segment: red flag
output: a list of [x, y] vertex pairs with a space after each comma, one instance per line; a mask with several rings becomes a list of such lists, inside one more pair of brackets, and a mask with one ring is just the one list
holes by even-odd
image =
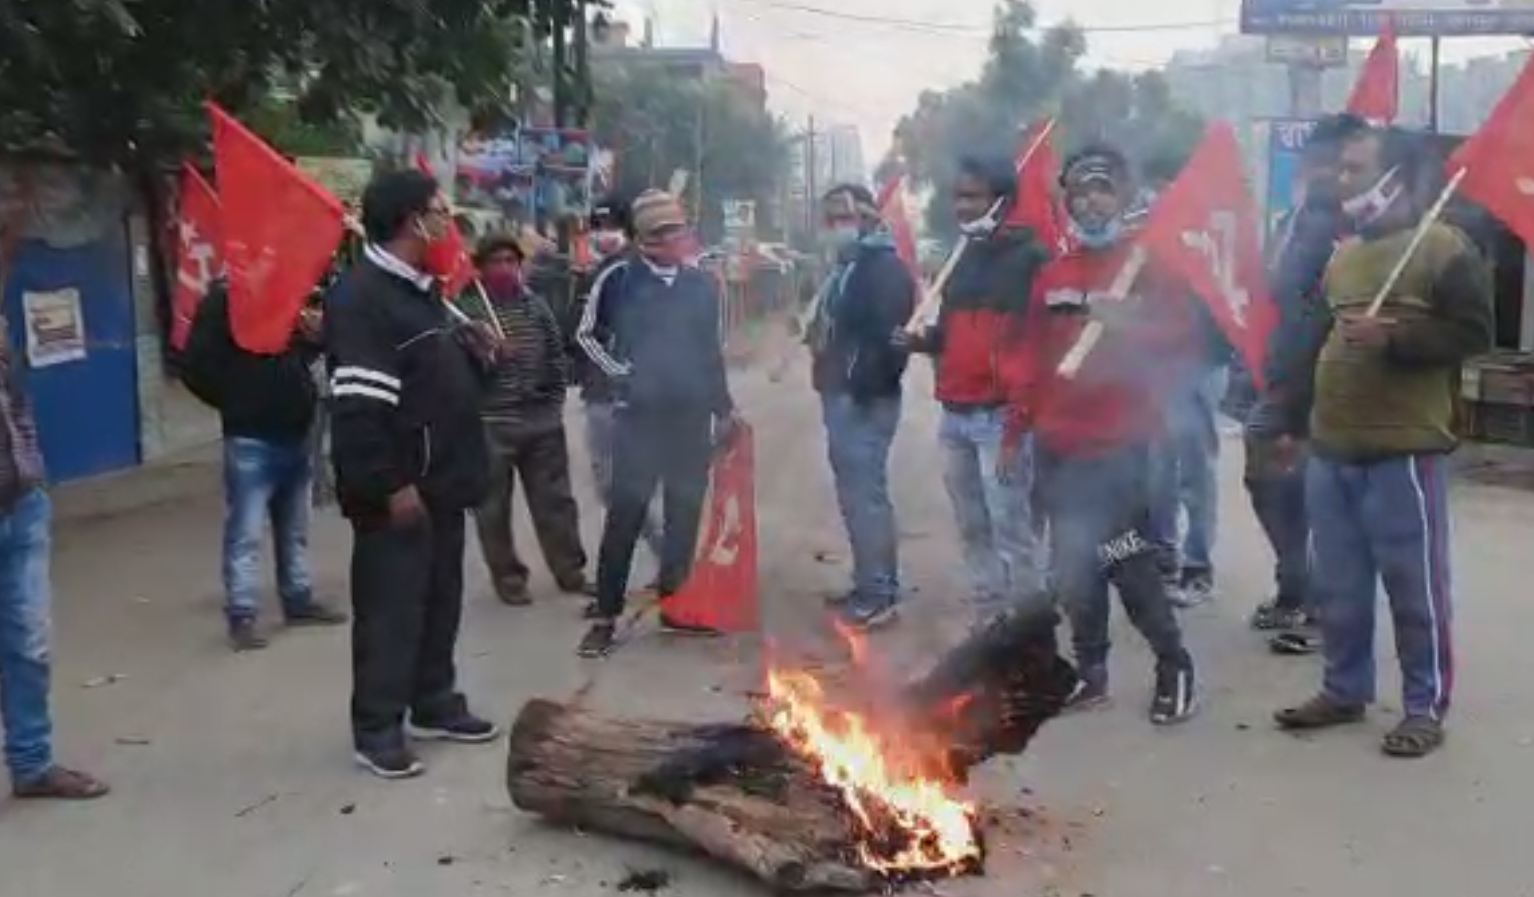
[[1399, 113], [1399, 56], [1394, 21], [1387, 18], [1379, 38], [1368, 56], [1347, 104], [1347, 111], [1378, 125], [1392, 124]]
[[1259, 212], [1245, 181], [1240, 147], [1230, 126], [1219, 122], [1209, 128], [1206, 137], [1181, 174], [1157, 199], [1142, 233], [1142, 243], [1159, 262], [1182, 278], [1207, 305], [1214, 319], [1254, 376], [1261, 378], [1269, 333], [1276, 321], [1276, 309], [1267, 290], [1259, 237]]
[[344, 205], [214, 103], [208, 103], [223, 214], [221, 221], [225, 258], [229, 272], [231, 325], [237, 343], [249, 352], [277, 355], [288, 347], [299, 312], [330, 264], [344, 231]]
[[[467, 243], [455, 222], [450, 222], [447, 236], [443, 240], [428, 246], [425, 270], [437, 272], [449, 272], [440, 276], [443, 286], [443, 298], [450, 299], [457, 297], [477, 276]], [[417, 153], [416, 160], [417, 168], [429, 175], [435, 176], [432, 166], [423, 153]]]
[[1031, 228], [1039, 240], [1054, 251], [1063, 252], [1068, 248], [1064, 229], [1061, 225], [1055, 187], [1058, 174], [1059, 162], [1049, 138], [1055, 123], [1051, 120], [1031, 128], [1017, 160], [1018, 191], [1005, 223], [1010, 226]]
[[1527, 244], [1534, 245], [1534, 129], [1528, 125], [1534, 121], [1534, 60], [1530, 61], [1479, 130], [1460, 146], [1448, 161], [1448, 168], [1453, 173], [1463, 172], [1460, 190], [1486, 208]]
[[690, 577], [680, 591], [664, 601], [665, 615], [679, 622], [737, 633], [755, 631], [759, 624], [758, 565], [754, 480], [754, 448], [752, 432], [744, 426], [729, 449], [715, 461], [711, 473], [708, 503]]
[[196, 310], [222, 265], [221, 250], [223, 243], [220, 231], [221, 214], [219, 199], [211, 186], [190, 163], [183, 163], [176, 225], [178, 240], [176, 281], [173, 289], [171, 343], [176, 350], [185, 350]]
[[916, 241], [909, 214], [904, 201], [904, 176], [898, 176], [887, 181], [881, 189], [877, 201], [880, 218], [889, 226], [897, 255], [919, 284], [922, 279]]

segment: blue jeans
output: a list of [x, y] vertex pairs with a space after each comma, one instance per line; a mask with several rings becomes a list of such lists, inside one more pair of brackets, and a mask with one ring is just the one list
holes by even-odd
[[[585, 430], [589, 461], [595, 486], [600, 500], [605, 507], [610, 507], [614, 482], [613, 465], [615, 422], [615, 405], [608, 402], [588, 402], [583, 405], [586, 425]], [[641, 532], [642, 539], [658, 560], [662, 554], [662, 525], [652, 507], [645, 520]]]
[[1396, 650], [1403, 677], [1403, 705], [1407, 715], [1442, 719], [1449, 709], [1454, 671], [1451, 630], [1450, 526], [1447, 505], [1448, 458], [1436, 454], [1395, 458], [1370, 464], [1343, 464], [1312, 455], [1307, 467], [1306, 494], [1313, 536], [1313, 587], [1320, 615], [1325, 668], [1323, 692], [1329, 699], [1353, 706], [1373, 702], [1377, 686], [1374, 649], [1377, 584], [1383, 582], [1394, 624]]
[[938, 434], [944, 457], [944, 482], [954, 510], [977, 616], [987, 617], [1043, 591], [1044, 565], [1039, 541], [1032, 522], [1033, 462], [1031, 440], [1025, 440], [1009, 477], [1000, 476], [1005, 417], [1003, 409], [965, 411], [944, 410]]
[[13, 782], [28, 782], [44, 774], [52, 765], [52, 726], [49, 704], [51, 673], [51, 585], [49, 567], [51, 544], [51, 503], [46, 493], [39, 488], [25, 495], [9, 512], [0, 517], [0, 720], [4, 723], [6, 763]]
[[307, 608], [314, 599], [308, 557], [308, 539], [311, 504], [312, 464], [310, 446], [306, 439], [282, 442], [243, 437], [227, 437], [224, 442], [224, 480], [226, 511], [224, 528], [222, 572], [226, 598], [225, 614], [231, 622], [255, 619], [260, 609], [260, 560], [265, 524], [271, 520], [279, 595], [285, 612], [291, 614]]
[[[1207, 572], [1212, 570], [1212, 551], [1217, 527], [1219, 435], [1217, 414], [1228, 380], [1228, 370], [1223, 367], [1204, 372], [1172, 395], [1167, 408], [1167, 439], [1153, 454], [1153, 493], [1149, 527], [1151, 542], [1163, 550], [1169, 565], [1174, 563], [1188, 569]], [[1186, 531], [1182, 531], [1181, 518], [1186, 509]]]
[[899, 600], [898, 535], [888, 480], [888, 459], [902, 411], [899, 396], [857, 403], [845, 394], [825, 394], [821, 396], [823, 421], [838, 504], [847, 532], [853, 559], [854, 601], [880, 606]]

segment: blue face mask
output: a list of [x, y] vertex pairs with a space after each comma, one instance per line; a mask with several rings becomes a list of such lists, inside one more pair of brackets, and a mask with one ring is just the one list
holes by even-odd
[[1069, 228], [1071, 235], [1078, 244], [1090, 250], [1100, 250], [1109, 248], [1119, 242], [1124, 232], [1124, 224], [1122, 216], [1115, 216], [1103, 221], [1084, 224], [1072, 216], [1069, 220]]
[[849, 248], [857, 243], [861, 236], [860, 229], [855, 225], [838, 225], [822, 231], [821, 238], [830, 249], [839, 250]]

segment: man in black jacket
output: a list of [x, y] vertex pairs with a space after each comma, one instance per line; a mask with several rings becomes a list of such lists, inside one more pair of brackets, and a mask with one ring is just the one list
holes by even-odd
[[309, 439], [316, 414], [317, 388], [311, 368], [319, 354], [319, 315], [306, 311], [286, 353], [262, 356], [240, 348], [230, 326], [228, 282], [216, 280], [195, 315], [183, 362], [182, 379], [194, 395], [219, 412], [223, 431], [225, 505], [222, 570], [229, 640], [236, 651], [258, 650], [269, 644], [257, 625], [261, 601], [259, 568], [264, 526], [269, 519], [273, 535], [278, 590], [285, 619], [290, 626], [344, 624], [348, 616], [314, 599], [307, 549], [313, 473]]
[[[579, 329], [580, 344], [611, 382], [615, 397], [613, 493], [599, 552], [594, 623], [578, 648], [583, 657], [605, 656], [613, 647], [616, 619], [623, 613], [632, 558], [656, 488], [663, 493], [664, 534], [657, 588], [661, 600], [683, 587], [691, 570], [715, 448], [733, 437], [738, 423], [728, 385], [721, 345], [719, 292], [712, 278], [686, 263], [693, 242], [681, 205], [672, 195], [653, 189], [635, 199], [632, 213], [639, 254], [609, 275], [587, 303]], [[690, 630], [669, 620], [662, 614], [662, 625], [673, 630]]]
[[836, 263], [817, 295], [807, 338], [813, 355], [812, 382], [821, 399], [822, 417], [838, 503], [847, 533], [853, 559], [853, 589], [842, 610], [846, 622], [865, 629], [893, 620], [899, 600], [898, 535], [888, 481], [888, 457], [900, 420], [903, 377], [909, 354], [891, 343], [890, 336], [910, 318], [916, 302], [916, 284], [897, 254], [888, 229], [880, 219], [872, 192], [860, 185], [838, 185], [821, 199], [825, 232], [836, 253]]
[[473, 743], [494, 740], [497, 727], [471, 713], [457, 686], [454, 656], [462, 609], [466, 512], [482, 502], [488, 486], [489, 460], [480, 415], [481, 393], [497, 348], [482, 329], [456, 324], [433, 276], [423, 271], [428, 248], [446, 236], [451, 211], [433, 178], [414, 169], [382, 173], [367, 186], [362, 199], [362, 222], [367, 241], [362, 258], [327, 299], [326, 330], [333, 407], [331, 429], [338, 504], [353, 526], [351, 585], [354, 615], [352, 723], [357, 762], [380, 777], [405, 779], [425, 770], [406, 742], [405, 722], [414, 737]]
[[1271, 293], [1281, 315], [1270, 339], [1264, 389], [1247, 415], [1245, 480], [1254, 512], [1276, 555], [1277, 596], [1257, 608], [1251, 623], [1260, 630], [1278, 630], [1271, 644], [1280, 653], [1308, 653], [1314, 649], [1312, 620], [1306, 611], [1309, 598], [1309, 523], [1305, 503], [1304, 462], [1298, 448], [1308, 436], [1308, 418], [1317, 358], [1330, 327], [1331, 315], [1322, 292], [1325, 272], [1345, 229], [1337, 188], [1339, 150], [1349, 137], [1367, 131], [1367, 122], [1350, 115], [1337, 115], [1319, 122], [1306, 141], [1300, 174], [1304, 192], [1301, 204], [1282, 221], [1275, 234], [1270, 267]]

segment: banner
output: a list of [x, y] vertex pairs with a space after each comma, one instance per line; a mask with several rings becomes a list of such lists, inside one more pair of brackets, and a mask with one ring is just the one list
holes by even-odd
[[757, 536], [754, 483], [754, 436], [749, 428], [743, 428], [733, 445], [715, 460], [710, 477], [709, 497], [691, 575], [681, 590], [665, 601], [664, 613], [677, 622], [735, 633], [753, 632], [760, 626]]
[[1371, 37], [1379, 34], [1387, 22], [1393, 23], [1399, 36], [1525, 35], [1534, 32], [1534, 6], [1522, 0], [1242, 0], [1240, 26], [1242, 33], [1258, 34], [1347, 35], [1357, 37]]
[[1301, 193], [1301, 163], [1304, 147], [1317, 121], [1309, 119], [1275, 119], [1268, 123], [1268, 151], [1265, 228], [1266, 236], [1271, 236], [1287, 214], [1297, 207]]

